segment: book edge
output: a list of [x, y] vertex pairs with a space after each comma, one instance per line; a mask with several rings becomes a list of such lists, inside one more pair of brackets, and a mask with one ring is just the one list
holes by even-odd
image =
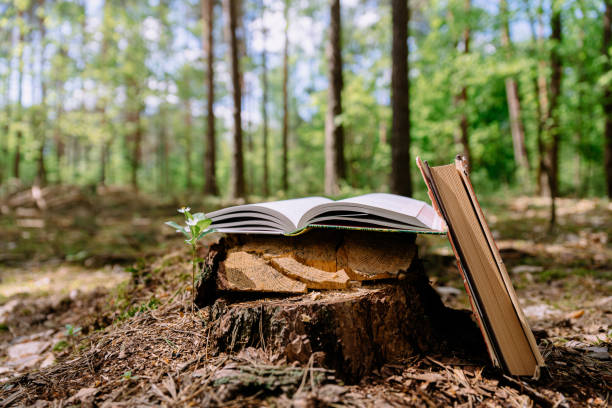
[[418, 155], [416, 159], [417, 164], [427, 188], [432, 205], [439, 215], [446, 222], [447, 235], [454, 254], [455, 256], [458, 268], [463, 280], [464, 286], [469, 298], [471, 307], [486, 345], [487, 350], [492, 362], [495, 367], [504, 368], [503, 360], [497, 346], [494, 345], [494, 338], [489, 333], [490, 329], [484, 320], [485, 318], [477, 292], [473, 287], [470, 274], [463, 264], [462, 258], [457, 247], [454, 242], [454, 236], [452, 232], [452, 226], [448, 221], [444, 214], [445, 212], [442, 207], [441, 199], [437, 197], [435, 184], [427, 162], [423, 162]]
[[456, 167], [472, 202], [480, 224], [491, 252], [496, 262], [497, 268], [503, 284], [510, 299], [525, 336], [527, 339], [536, 362], [536, 371], [533, 376], [538, 377], [538, 368], [546, 365], [538, 347], [537, 343], [520, 305], [498, 247], [493, 237], [481, 207], [478, 201], [472, 184], [467, 171], [467, 166], [464, 159], [460, 156], [457, 156], [455, 162]]

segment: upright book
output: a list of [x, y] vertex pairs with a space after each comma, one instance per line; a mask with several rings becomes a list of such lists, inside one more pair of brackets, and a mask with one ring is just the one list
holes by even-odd
[[476, 197], [468, 175], [467, 163], [458, 155], [454, 164], [435, 167], [431, 167], [417, 157], [417, 164], [428, 187], [430, 199], [438, 213], [446, 222], [448, 229], [448, 237], [456, 257], [472, 307], [480, 327], [491, 358], [494, 365], [513, 375], [530, 376], [538, 376], [540, 367], [544, 365], [544, 361], [540, 353], [533, 335], [522, 311], [505, 267]]

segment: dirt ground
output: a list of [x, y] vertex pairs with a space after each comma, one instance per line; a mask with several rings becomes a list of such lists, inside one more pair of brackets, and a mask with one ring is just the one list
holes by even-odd
[[[45, 203], [45, 208], [25, 195], [19, 200], [0, 201], [0, 406], [291, 406], [302, 407], [335, 406], [375, 407], [400, 406], [544, 406], [610, 406], [612, 386], [612, 242], [612, 203], [601, 200], [562, 199], [559, 203], [559, 225], [552, 235], [547, 230], [547, 203], [544, 199], [521, 197], [482, 204], [547, 366], [538, 380], [511, 378], [496, 371], [485, 361], [457, 355], [418, 355], [406, 361], [388, 363], [354, 384], [344, 384], [334, 372], [318, 366], [314, 359], [303, 365], [288, 362], [280, 355], [251, 347], [233, 355], [216, 353], [207, 336], [216, 322], [210, 320], [209, 308], [190, 313], [190, 268], [188, 252], [179, 236], [161, 223], [174, 216], [178, 202], [156, 203], [143, 197], [136, 200], [124, 190], [108, 189], [96, 193], [73, 189], [60, 192], [72, 200]], [[417, 242], [428, 276], [448, 307], [468, 309], [468, 301], [449, 246], [444, 237], [420, 236]], [[220, 203], [190, 203], [193, 208], [209, 210]]]

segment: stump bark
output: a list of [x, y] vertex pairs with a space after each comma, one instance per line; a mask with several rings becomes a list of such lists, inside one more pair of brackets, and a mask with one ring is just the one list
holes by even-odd
[[425, 353], [467, 353], [486, 360], [486, 351], [478, 329], [468, 311], [456, 311], [445, 307], [436, 291], [432, 288], [417, 255], [414, 235], [347, 231], [314, 230], [298, 237], [247, 236], [229, 235], [210, 247], [204, 263], [205, 276], [198, 289], [197, 304], [210, 307], [210, 318], [214, 322], [210, 334], [210, 342], [216, 352], [236, 352], [247, 347], [261, 347], [272, 355], [284, 356], [288, 361], [306, 363], [313, 357], [316, 364], [336, 370], [339, 376], [351, 383], [381, 365]]

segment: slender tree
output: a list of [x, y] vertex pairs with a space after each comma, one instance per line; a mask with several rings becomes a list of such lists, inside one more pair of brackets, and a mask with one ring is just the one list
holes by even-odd
[[410, 169], [411, 162], [410, 151], [411, 138], [410, 131], [410, 91], [408, 59], [408, 27], [410, 16], [408, 0], [392, 0], [392, 24], [393, 28], [392, 47], [392, 67], [391, 90], [392, 118], [391, 149], [391, 192], [407, 196], [412, 196], [412, 185]]
[[550, 56], [551, 75], [550, 82], [550, 101], [547, 125], [546, 156], [546, 160], [548, 187], [550, 191], [551, 203], [550, 224], [552, 229], [556, 222], [556, 198], [558, 195], [558, 171], [560, 134], [558, 105], [561, 91], [562, 69], [562, 62], [559, 49], [562, 41], [562, 31], [561, 8], [559, 2], [553, 2], [551, 14], [551, 32], [550, 37], [552, 44]]
[[283, 109], [282, 132], [282, 188], [284, 192], [288, 192], [288, 143], [289, 121], [288, 85], [289, 76], [288, 71], [289, 60], [288, 56], [289, 40], [288, 34], [289, 28], [289, 12], [290, 0], [285, 0], [284, 16], [285, 20], [283, 55], [283, 66], [282, 70], [283, 74], [282, 83], [282, 101]]
[[345, 178], [344, 141], [344, 130], [342, 122], [342, 99], [341, 95], [343, 86], [341, 46], [341, 23], [340, 0], [330, 0], [330, 27], [327, 48], [328, 78], [328, 87], [327, 110], [325, 125], [325, 193], [329, 195], [337, 194], [339, 190], [339, 181]]
[[[142, 115], [144, 111], [145, 107], [143, 91], [148, 73], [146, 65], [147, 50], [143, 38], [135, 32], [133, 33], [125, 51], [126, 62], [131, 69], [126, 71], [125, 86], [126, 84], [126, 106], [128, 130], [127, 136], [131, 145], [130, 163], [131, 167], [130, 181], [132, 187], [136, 192], [139, 188], [138, 175], [142, 160], [142, 152], [143, 130]], [[133, 29], [138, 29], [138, 22], [134, 21]]]
[[[55, 145], [56, 161], [56, 180], [57, 184], [62, 184], [62, 165], [64, 162], [64, 156], [66, 153], [66, 145], [64, 137], [62, 133], [61, 125], [63, 120], [64, 114], [63, 99], [64, 101], [65, 91], [64, 87], [65, 79], [63, 73], [57, 71], [55, 85], [57, 97], [56, 111], [56, 115], [53, 133], [53, 137]], [[59, 44], [57, 59], [63, 62], [68, 59], [68, 50], [66, 45], [62, 43]]]
[[[467, 104], [468, 98], [467, 91], [467, 87], [463, 86], [459, 94], [456, 99], [461, 111], [459, 122], [459, 131], [457, 139], [462, 147], [462, 154], [467, 160], [469, 166], [473, 165], [471, 161], [472, 157], [469, 142], [469, 126], [467, 114]], [[466, 15], [465, 24], [462, 37], [463, 43], [463, 54], [469, 54], [470, 50], [471, 32], [467, 16], [470, 12], [471, 4], [471, 0], [465, 0], [464, 6]]]
[[46, 146], [47, 118], [47, 103], [46, 99], [47, 91], [47, 82], [44, 73], [45, 60], [46, 38], [45, 11], [45, 0], [41, 0], [38, 6], [40, 10], [36, 13], [37, 17], [40, 36], [39, 55], [39, 75], [41, 94], [41, 105], [39, 131], [39, 141], [37, 159], [37, 171], [36, 184], [45, 186], [47, 182], [47, 173], [45, 163], [45, 158], [44, 151]]
[[[508, 76], [505, 81], [506, 94], [510, 123], [511, 133], [513, 144], [515, 162], [517, 166], [521, 171], [523, 178], [527, 178], [529, 171], [529, 163], [528, 156], [525, 144], [525, 133], [523, 123], [521, 117], [521, 106], [520, 102], [517, 82], [512, 76]], [[507, 0], [500, 0], [501, 34], [501, 40], [505, 53], [506, 58], [510, 59], [513, 55], [513, 49], [510, 36], [509, 14]]]
[[227, 23], [227, 36], [229, 40], [232, 85], [233, 101], [233, 120], [234, 124], [233, 135], [234, 147], [232, 161], [232, 175], [231, 196], [234, 198], [244, 198], [246, 190], [244, 174], [244, 165], [243, 142], [241, 112], [241, 82], [239, 48], [239, 40], [237, 32], [238, 20], [237, 22], [238, 0], [224, 0], [225, 11]]
[[[23, 10], [18, 10], [18, 45], [17, 49], [18, 57], [18, 74], [17, 85], [18, 89], [17, 112], [17, 121], [22, 121], [22, 112], [23, 108], [22, 104], [23, 90], [24, 64], [23, 52], [24, 44], [24, 26], [25, 26], [23, 14]], [[23, 136], [23, 132], [21, 126], [19, 126], [16, 133], [16, 141], [13, 164], [13, 175], [16, 179], [20, 178], [21, 147]]]
[[[105, 0], [102, 8], [103, 12], [102, 27], [102, 40], [100, 56], [100, 62], [104, 71], [102, 75], [105, 80], [107, 72], [110, 68], [109, 59], [109, 52], [112, 30], [111, 0]], [[113, 136], [105, 136], [102, 141], [100, 148], [100, 170], [98, 183], [102, 186], [106, 185], [107, 177], [107, 170], [110, 153], [110, 138]], [[109, 122], [107, 116], [107, 110], [108, 96], [104, 93], [98, 96], [98, 111], [101, 115], [102, 125], [105, 131], [109, 128]], [[106, 82], [104, 85], [108, 85]]]
[[[4, 78], [3, 95], [5, 114], [5, 120], [2, 126], [2, 133], [0, 136], [0, 185], [5, 179], [10, 177], [10, 170], [9, 165], [10, 161], [8, 144], [10, 135], [12, 116], [11, 90], [12, 86], [13, 67], [12, 60], [15, 47], [15, 40], [13, 34], [13, 28], [10, 24], [3, 27], [2, 31], [4, 34], [3, 43], [6, 47], [2, 48], [2, 55], [6, 60], [6, 72]], [[15, 5], [10, 3], [5, 3], [1, 11], [7, 18], [14, 19], [16, 10]]]
[[266, 40], [267, 38], [267, 28], [265, 24], [265, 2], [262, 0], [261, 4], [262, 12], [262, 35], [263, 45], [261, 57], [262, 73], [262, 97], [263, 145], [263, 178], [262, 182], [263, 186], [263, 196], [265, 197], [269, 196], [269, 173], [268, 158], [269, 154], [268, 147], [268, 113], [267, 109], [268, 101], [268, 83], [267, 60]]
[[193, 119], [191, 102], [191, 98], [187, 98], [184, 100], [185, 126], [185, 134], [186, 156], [186, 185], [188, 190], [191, 190], [193, 185], [192, 176], [193, 175], [192, 164], [191, 152], [193, 147], [192, 136]]
[[[163, 67], [163, 72], [161, 76], [164, 83], [162, 97], [162, 101], [159, 106], [159, 119], [160, 117], [158, 148], [160, 176], [160, 191], [165, 192], [170, 188], [169, 153], [169, 140], [173, 131], [169, 123], [170, 110], [168, 99], [170, 84], [172, 80], [171, 75], [167, 68]], [[189, 191], [192, 187], [192, 129], [190, 92], [179, 92], [185, 115], [184, 123], [185, 125], [185, 133], [184, 138], [185, 146], [186, 186]], [[159, 50], [165, 59], [170, 59], [172, 54], [171, 46], [172, 42], [172, 29], [168, 15], [170, 12], [168, 6], [161, 1], [157, 7], [157, 13], [161, 22], [161, 28], [158, 43]], [[185, 79], [189, 81], [189, 75]]]
[[[604, 143], [605, 161], [605, 171], [608, 197], [612, 199], [612, 83], [608, 82], [604, 90], [602, 104], [605, 117]], [[612, 64], [610, 60], [610, 48], [612, 45], [612, 0], [605, 0], [605, 10], [603, 16], [603, 33], [602, 52], [604, 59], [604, 73], [612, 71]]]
[[[131, 163], [130, 181], [132, 188], [137, 192], [139, 188], [138, 175], [142, 157], [141, 143], [142, 145], [142, 125], [141, 116], [144, 109], [144, 104], [140, 101], [136, 100], [130, 108], [127, 118], [128, 123], [130, 123], [132, 130], [129, 136], [132, 144], [131, 153]], [[132, 87], [136, 99], [139, 98], [140, 90], [137, 85], [133, 83], [131, 84], [128, 83], [128, 87]]]
[[[549, 194], [547, 180], [547, 170], [545, 157], [544, 134], [549, 110], [548, 83], [545, 73], [547, 69], [547, 63], [545, 59], [541, 57], [544, 53], [543, 34], [544, 30], [542, 21], [543, 13], [542, 1], [540, 1], [537, 8], [537, 15], [528, 14], [529, 23], [531, 31], [532, 52], [531, 57], [536, 60], [532, 76], [533, 80], [533, 84], [536, 94], [536, 116], [537, 128], [536, 140], [538, 155], [538, 159], [536, 171], [536, 183], [538, 195], [545, 195]], [[528, 1], [526, 4], [529, 9]]]
[[203, 29], [202, 40], [206, 61], [207, 76], [206, 80], [207, 84], [207, 122], [204, 158], [203, 162], [204, 166], [204, 175], [205, 179], [204, 186], [204, 193], [216, 196], [219, 194], [216, 177], [216, 154], [215, 131], [214, 96], [214, 38], [213, 34], [214, 24], [214, 8], [215, 0], [201, 0], [201, 4], [203, 21]]

